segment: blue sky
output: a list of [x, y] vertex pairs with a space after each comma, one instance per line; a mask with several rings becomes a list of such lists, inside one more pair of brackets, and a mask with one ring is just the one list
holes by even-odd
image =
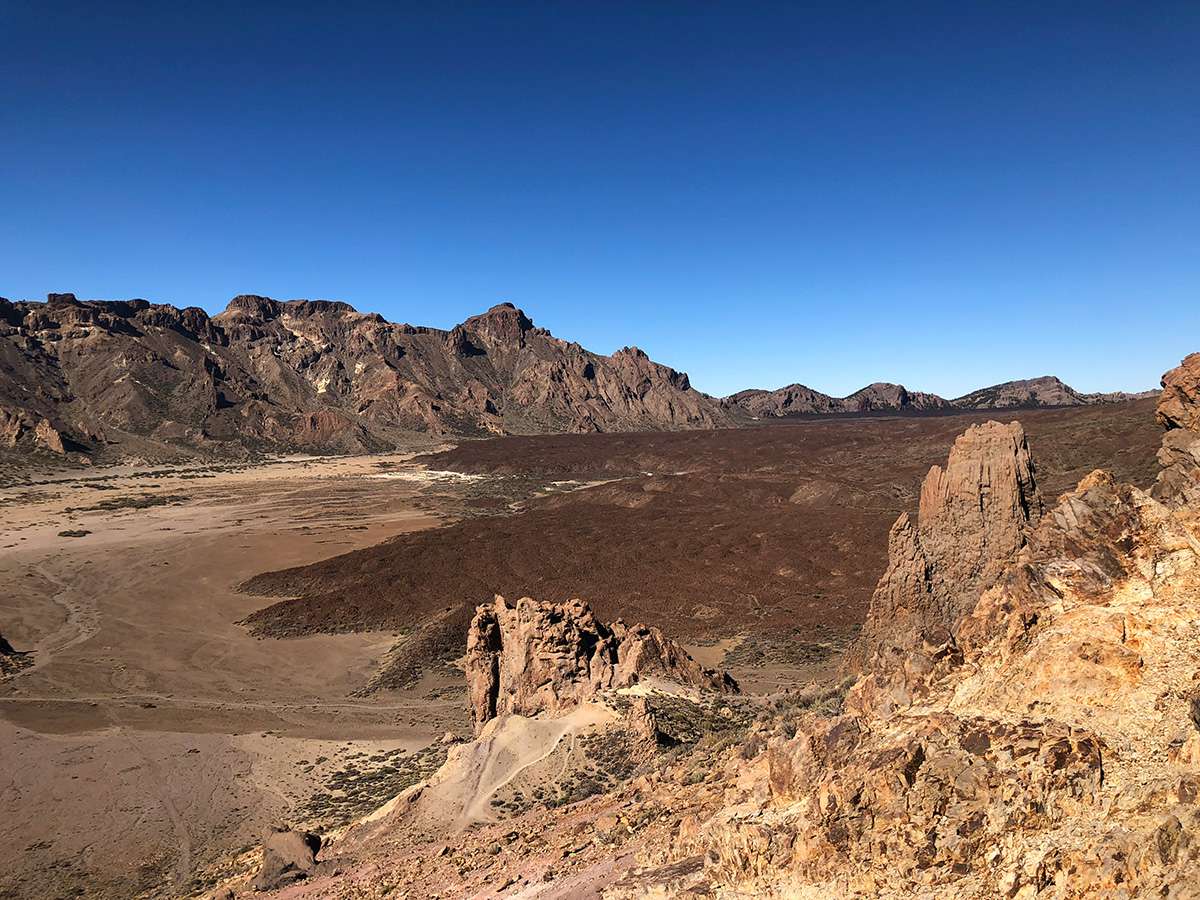
[[953, 396], [998, 380], [1054, 373], [1083, 390], [1145, 389], [1200, 340], [1200, 3], [761, 3], [605, 2], [361, 4], [32, 4], [0, 1], [0, 295], [24, 299], [64, 290], [91, 298], [139, 297], [219, 311], [235, 293], [342, 299], [395, 320], [446, 327], [503, 299], [519, 304], [542, 326], [603, 353], [634, 342], [714, 394], [799, 381], [838, 395], [878, 379]]

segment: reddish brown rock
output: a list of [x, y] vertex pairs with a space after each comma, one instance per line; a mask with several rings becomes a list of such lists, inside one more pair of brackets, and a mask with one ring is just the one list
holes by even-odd
[[85, 449], [111, 455], [224, 450], [238, 455], [269, 450], [376, 451], [411, 441], [413, 432], [463, 435], [710, 428], [733, 422], [717, 401], [693, 389], [685, 376], [629, 350], [607, 357], [554, 337], [511, 304], [501, 304], [447, 331], [392, 323], [339, 302], [316, 300], [279, 301], [256, 295], [236, 296], [220, 316], [141, 300], [97, 302], [59, 293], [45, 303], [3, 301], [0, 318], [0, 448], [15, 447], [20, 439], [57, 452], [54, 428], [93, 444]]
[[889, 564], [876, 589], [859, 643], [850, 660], [859, 667], [894, 648], [907, 652], [922, 641], [942, 645], [959, 618], [973, 607], [983, 590], [993, 585], [1024, 543], [1028, 528], [1041, 515], [1042, 501], [1036, 487], [1032, 457], [1021, 425], [991, 422], [973, 426], [956, 440], [945, 468], [933, 466], [922, 485], [917, 523], [903, 513], [893, 526], [889, 538]]
[[1179, 366], [1166, 373], [1162, 379], [1162, 391], [1156, 411], [1158, 422], [1167, 430], [1184, 429], [1200, 433], [1200, 353], [1193, 353], [1186, 357]]
[[12, 449], [16, 447], [26, 428], [22, 415], [18, 412], [0, 407], [0, 447]]
[[55, 453], [62, 454], [66, 452], [62, 436], [47, 419], [43, 418], [39, 421], [34, 430], [36, 442], [41, 447]]
[[509, 713], [527, 716], [560, 711], [602, 691], [630, 686], [647, 677], [657, 677], [691, 688], [736, 692], [737, 685], [728, 675], [704, 668], [656, 628], [639, 625], [627, 626], [619, 620], [608, 626], [596, 619], [587, 603], [578, 599], [562, 604], [544, 603], [525, 597], [512, 604], [498, 595], [493, 603], [479, 606], [468, 633], [466, 665], [470, 702], [477, 731], [490, 719]]
[[16, 650], [0, 633], [0, 677], [5, 677], [10, 675], [30, 664], [31, 660], [29, 654]]

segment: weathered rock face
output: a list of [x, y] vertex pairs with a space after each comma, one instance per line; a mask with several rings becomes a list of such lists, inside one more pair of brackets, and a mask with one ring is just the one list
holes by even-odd
[[587, 603], [576, 599], [564, 604], [544, 603], [525, 597], [512, 604], [498, 595], [493, 603], [479, 606], [468, 633], [466, 667], [470, 701], [477, 731], [492, 718], [509, 713], [527, 716], [556, 712], [585, 700], [604, 690], [628, 687], [647, 677], [659, 677], [681, 685], [710, 690], [737, 691], [736, 683], [727, 675], [704, 668], [656, 628], [639, 625], [627, 626], [620, 620], [609, 626], [597, 620]]
[[1167, 430], [1158, 457], [1162, 470], [1154, 489], [1154, 496], [1174, 505], [1200, 506], [1200, 353], [1194, 353], [1185, 358], [1180, 366], [1165, 374], [1162, 381], [1163, 390], [1156, 411], [1158, 421]]
[[34, 435], [37, 443], [45, 449], [58, 454], [62, 454], [66, 452], [62, 436], [47, 419], [43, 418], [39, 421], [34, 430]]
[[[843, 872], [855, 893], [874, 894], [899, 880], [942, 890], [985, 872], [988, 857], [1010, 840], [1013, 832], [1043, 830], [1067, 818], [1094, 816], [1100, 804], [1103, 744], [1094, 734], [1059, 723], [1015, 722], [938, 713], [906, 722], [902, 735], [873, 736], [862, 720], [848, 716], [822, 721], [792, 741], [771, 743], [768, 752], [770, 794], [783, 816], [769, 825], [791, 840], [777, 874], [820, 883]], [[733, 839], [746, 828], [739, 822], [716, 845], [717, 859], [712, 867], [736, 875], [761, 851]], [[1002, 871], [995, 873], [996, 896], [1010, 896], [1022, 883], [1021, 876]]]
[[1166, 373], [1162, 379], [1162, 391], [1156, 411], [1156, 418], [1165, 430], [1183, 429], [1200, 433], [1200, 353], [1193, 353], [1186, 357], [1179, 366]]
[[255, 891], [275, 890], [308, 877], [316, 867], [316, 856], [321, 846], [320, 837], [314, 834], [283, 829], [272, 829], [263, 841], [263, 861], [259, 872], [254, 881]]
[[254, 295], [238, 296], [220, 316], [143, 301], [83, 302], [69, 294], [56, 294], [46, 303], [0, 301], [0, 448], [29, 447], [62, 454], [66, 439], [93, 452], [238, 451], [304, 449], [372, 451], [387, 448], [414, 431], [441, 434], [525, 433], [710, 428], [732, 421], [717, 401], [692, 389], [686, 376], [651, 361], [640, 351], [626, 349], [608, 358], [553, 337], [511, 304], [502, 304], [447, 331], [391, 323], [336, 301], [281, 301]]
[[917, 523], [903, 513], [893, 526], [889, 538], [889, 566], [876, 588], [859, 643], [850, 660], [858, 667], [896, 647], [906, 653], [918, 642], [943, 643], [958, 619], [973, 607], [981, 592], [994, 583], [1024, 544], [1027, 529], [1041, 515], [1042, 503], [1035, 481], [1033, 462], [1022, 426], [1015, 422], [1008, 425], [992, 422], [971, 427], [955, 441], [945, 468], [933, 466], [922, 485]]

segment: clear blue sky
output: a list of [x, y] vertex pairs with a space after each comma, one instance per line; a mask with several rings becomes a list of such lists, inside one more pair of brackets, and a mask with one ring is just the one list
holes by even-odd
[[617, 2], [322, 4], [0, 2], [0, 295], [24, 299], [64, 290], [91, 298], [141, 297], [219, 311], [233, 294], [337, 298], [396, 320], [446, 327], [500, 300], [512, 300], [557, 334], [604, 353], [634, 342], [715, 394], [798, 381], [840, 395], [878, 378], [949, 395], [1010, 378], [1055, 373], [1083, 390], [1143, 388], [1200, 343], [1200, 2], [804, 3]]

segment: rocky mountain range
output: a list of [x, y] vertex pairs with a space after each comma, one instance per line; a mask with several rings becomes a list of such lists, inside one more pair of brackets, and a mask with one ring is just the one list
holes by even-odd
[[1155, 391], [1137, 392], [1081, 393], [1052, 375], [1013, 381], [980, 389], [960, 397], [949, 400], [932, 393], [908, 391], [903, 385], [881, 382], [869, 385], [845, 397], [832, 397], [801, 384], [793, 384], [771, 391], [756, 389], [743, 390], [721, 401], [726, 408], [739, 410], [757, 418], [838, 414], [859, 414], [880, 411], [921, 412], [1079, 406], [1147, 398], [1157, 395]]
[[317, 300], [279, 301], [255, 295], [237, 296], [220, 315], [145, 301], [81, 301], [72, 294], [50, 294], [46, 302], [0, 300], [0, 449], [90, 458], [161, 458], [175, 455], [302, 451], [348, 452], [392, 449], [419, 433], [430, 436], [695, 429], [735, 426], [757, 418], [795, 415], [1085, 404], [1119, 400], [1141, 395], [1080, 393], [1050, 377], [986, 388], [953, 401], [886, 383], [875, 383], [845, 398], [834, 398], [797, 384], [774, 391], [743, 391], [721, 401], [693, 389], [686, 374], [657, 363], [634, 346], [605, 357], [553, 336], [510, 303], [500, 304], [448, 330], [393, 323], [340, 302]]

